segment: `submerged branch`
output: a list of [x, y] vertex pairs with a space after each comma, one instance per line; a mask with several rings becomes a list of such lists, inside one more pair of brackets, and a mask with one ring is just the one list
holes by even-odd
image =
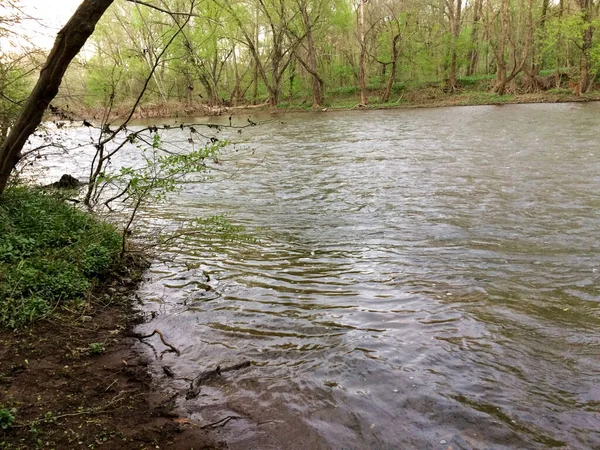
[[136, 335], [137, 338], [141, 340], [151, 337], [156, 334], [158, 334], [162, 343], [170, 349], [168, 351], [176, 353], [179, 357], [180, 351], [174, 346], [166, 341], [163, 334], [160, 330], [156, 329], [151, 333], [151, 334], [143, 336]]
[[216, 369], [207, 371], [201, 373], [191, 382], [190, 387], [186, 394], [186, 400], [189, 400], [198, 396], [200, 392], [202, 384], [210, 380], [214, 379], [218, 377], [225, 372], [239, 370], [251, 366], [251, 361], [244, 361], [244, 362], [223, 368], [218, 365]]

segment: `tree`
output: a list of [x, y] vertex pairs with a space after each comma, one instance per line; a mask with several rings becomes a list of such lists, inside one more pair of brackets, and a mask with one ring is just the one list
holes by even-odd
[[360, 53], [360, 61], [359, 65], [360, 75], [360, 102], [363, 106], [367, 104], [366, 81], [366, 58], [367, 52], [365, 40], [364, 9], [364, 4], [366, 0], [359, 0], [358, 16], [359, 31]]
[[593, 45], [593, 36], [595, 28], [592, 22], [594, 11], [594, 0], [577, 0], [580, 7], [583, 21], [583, 30], [580, 48], [581, 49], [580, 62], [580, 68], [578, 92], [579, 95], [586, 93], [589, 89], [593, 80], [591, 78], [591, 52]]
[[473, 21], [471, 33], [471, 49], [469, 52], [468, 61], [469, 59], [469, 65], [467, 69], [467, 75], [471, 76], [475, 73], [477, 66], [479, 58], [479, 51], [478, 47], [479, 43], [479, 35], [481, 14], [482, 12], [483, 0], [476, 0], [473, 9]]
[[[324, 82], [319, 73], [314, 35], [314, 23], [309, 14], [309, 8], [306, 0], [296, 0], [297, 6], [301, 14], [304, 31], [306, 38], [306, 58], [302, 58], [297, 51], [295, 55], [297, 59], [311, 76], [312, 83], [313, 103], [313, 107], [321, 107], [324, 103]], [[322, 1], [320, 1], [316, 8], [319, 9], [322, 7]], [[300, 40], [297, 35], [296, 39]]]
[[[511, 15], [510, 0], [501, 0], [500, 9], [500, 36], [496, 44], [495, 54], [496, 58], [496, 82], [493, 91], [500, 95], [504, 95], [508, 84], [522, 71], [530, 51], [531, 42], [526, 32], [525, 43], [522, 50], [522, 55], [519, 62], [517, 59], [518, 50], [513, 39], [515, 33], [510, 32], [515, 30], [511, 25]], [[512, 53], [513, 61], [511, 72], [508, 72], [507, 54]], [[528, 11], [531, 12], [531, 0], [528, 0]], [[511, 48], [507, 48], [510, 43]]]
[[44, 112], [57, 93], [63, 77], [69, 65], [81, 49], [94, 30], [97, 23], [114, 0], [84, 0], [68, 22], [58, 34], [53, 47], [42, 70], [35, 86], [10, 132], [0, 147], [0, 195], [4, 192], [11, 174], [21, 157], [21, 151], [27, 140], [41, 122]]
[[450, 64], [448, 80], [448, 86], [450, 90], [455, 90], [457, 87], [457, 80], [456, 76], [457, 68], [457, 43], [460, 33], [462, 6], [462, 0], [446, 0], [445, 2], [450, 28]]

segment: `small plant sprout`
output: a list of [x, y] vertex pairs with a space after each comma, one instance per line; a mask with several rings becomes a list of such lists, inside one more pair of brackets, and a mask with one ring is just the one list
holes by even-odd
[[0, 405], [0, 430], [6, 430], [11, 429], [15, 421], [15, 416], [17, 411], [16, 408], [8, 408]]
[[103, 343], [99, 343], [95, 342], [97, 343], [90, 343], [88, 347], [88, 353], [91, 355], [99, 355], [105, 352], [105, 344]]

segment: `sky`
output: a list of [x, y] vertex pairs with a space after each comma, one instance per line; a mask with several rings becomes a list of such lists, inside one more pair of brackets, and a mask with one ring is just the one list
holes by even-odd
[[27, 19], [14, 31], [18, 33], [24, 33], [30, 38], [35, 45], [46, 48], [51, 48], [57, 33], [68, 20], [80, 4], [82, 0], [20, 0], [19, 3], [22, 9], [32, 19]]

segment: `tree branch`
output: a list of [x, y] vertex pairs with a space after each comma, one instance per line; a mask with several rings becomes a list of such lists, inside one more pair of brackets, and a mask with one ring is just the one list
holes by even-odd
[[137, 0], [125, 0], [131, 3], [142, 5], [155, 10], [168, 14], [172, 16], [180, 16], [195, 17], [200, 18], [220, 24], [220, 22], [212, 18], [205, 16], [200, 15], [190, 12], [173, 12], [159, 7], [143, 1]]

